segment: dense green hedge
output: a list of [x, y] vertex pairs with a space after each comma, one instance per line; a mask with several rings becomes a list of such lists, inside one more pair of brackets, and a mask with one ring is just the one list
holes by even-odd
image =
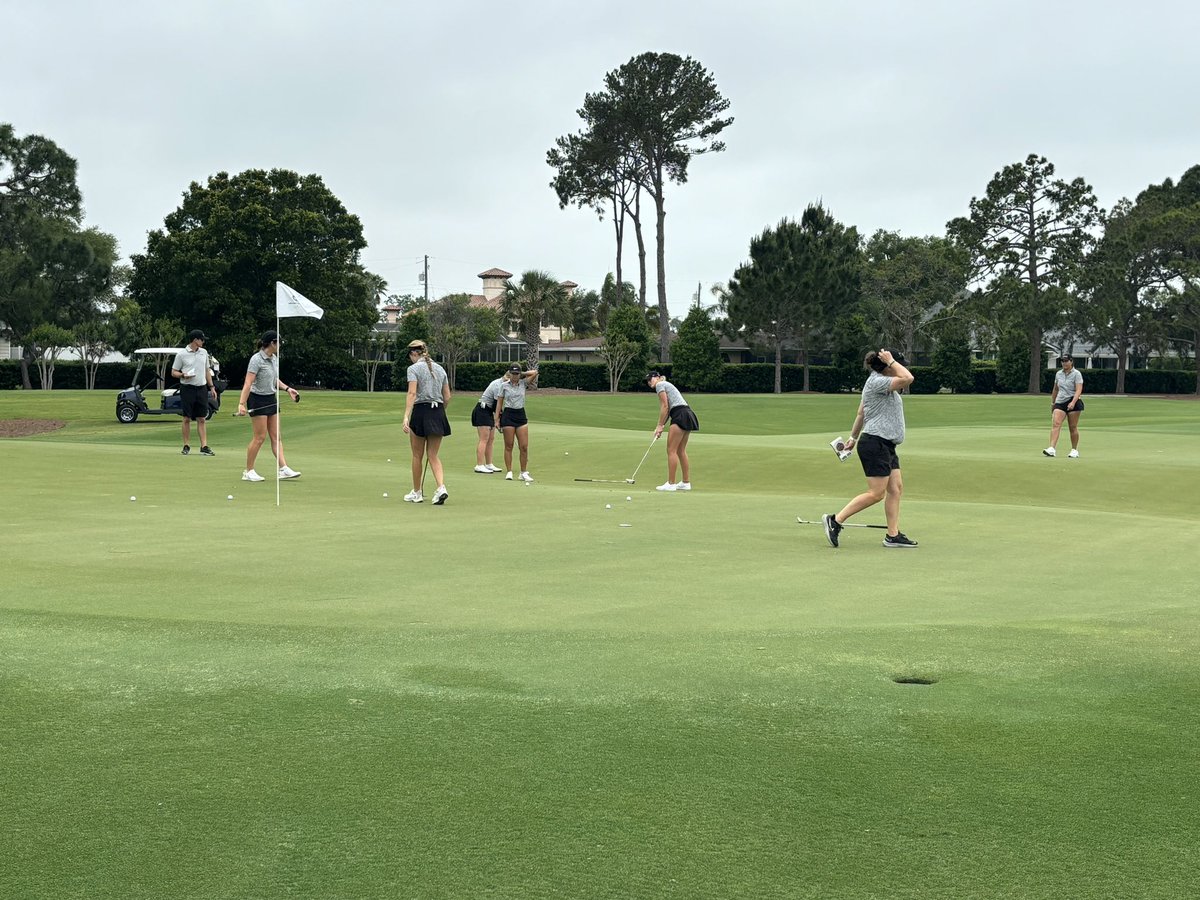
[[[366, 390], [366, 377], [360, 364], [350, 359], [316, 365], [284, 364], [284, 380], [301, 386], [337, 390]], [[608, 376], [603, 363], [542, 362], [539, 383], [541, 387], [600, 392], [608, 391]], [[1125, 389], [1128, 394], [1195, 394], [1196, 374], [1194, 370], [1135, 369], [1127, 371]], [[774, 367], [771, 363], [724, 364], [721, 382], [712, 393], [769, 393], [773, 391]], [[466, 393], [481, 392], [490, 381], [506, 372], [508, 363], [459, 363], [456, 374], [456, 390]], [[117, 390], [131, 385], [135, 363], [104, 363], [97, 372], [96, 389]], [[1116, 391], [1116, 369], [1082, 369], [1086, 394], [1110, 394]], [[53, 381], [57, 389], [83, 389], [85, 367], [78, 361], [57, 362]], [[829, 394], [838, 391], [841, 380], [838, 369], [828, 366], [810, 366], [810, 390]], [[988, 362], [973, 364], [973, 393], [992, 393], [997, 391], [996, 367]], [[376, 377], [376, 391], [405, 390], [403, 372], [389, 364], [380, 365]], [[919, 394], [936, 393], [940, 388], [931, 366], [911, 366], [915, 379], [912, 391]], [[0, 391], [20, 388], [20, 363], [16, 360], [0, 360]], [[786, 392], [800, 391], [803, 384], [803, 368], [798, 365], [783, 365], [781, 371], [782, 390]], [[245, 361], [223, 365], [222, 374], [236, 391], [243, 381]], [[644, 369], [628, 370], [620, 386], [627, 391], [649, 390], [641, 380]], [[1049, 393], [1056, 370], [1048, 369], [1041, 376], [1042, 393]], [[40, 378], [35, 366], [29, 371], [34, 388], [40, 387]], [[670, 379], [671, 364], [657, 364], [656, 368]], [[141, 377], [143, 384], [152, 377], [152, 370], [144, 366]]]

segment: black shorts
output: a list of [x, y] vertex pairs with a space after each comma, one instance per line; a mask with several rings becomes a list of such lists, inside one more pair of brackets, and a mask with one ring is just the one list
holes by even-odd
[[1062, 411], [1067, 414], [1082, 412], [1084, 409], [1084, 402], [1080, 398], [1075, 404], [1075, 410], [1068, 410], [1069, 401], [1053, 404], [1053, 409]]
[[507, 407], [502, 410], [500, 424], [502, 428], [519, 428], [528, 424], [528, 420], [524, 408], [509, 408]]
[[869, 477], [889, 477], [892, 471], [900, 469], [900, 463], [896, 450], [896, 446], [893, 442], [871, 434], [863, 433], [855, 447], [865, 475]]
[[486, 407], [477, 402], [472, 411], [471, 418], [472, 427], [495, 427], [495, 411], [493, 407]]
[[209, 388], [205, 385], [180, 384], [180, 391], [181, 407], [183, 417], [195, 420], [207, 418], [209, 412]]
[[670, 409], [669, 416], [670, 423], [677, 426], [681, 429], [688, 432], [699, 430], [698, 420], [693, 410], [687, 405], [681, 405]]
[[425, 438], [450, 436], [451, 430], [444, 404], [422, 403], [416, 403], [413, 407], [409, 423], [410, 431], [419, 437]]
[[251, 417], [271, 416], [277, 415], [279, 411], [276, 394], [259, 394], [252, 392], [248, 396], [247, 411]]

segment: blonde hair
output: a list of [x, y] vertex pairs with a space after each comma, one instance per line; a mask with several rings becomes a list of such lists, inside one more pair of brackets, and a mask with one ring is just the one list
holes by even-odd
[[425, 362], [431, 376], [434, 376], [434, 372], [432, 360], [429, 354], [427, 345], [421, 339], [415, 339], [408, 344], [407, 348], [410, 353], [415, 350], [420, 351], [422, 360]]

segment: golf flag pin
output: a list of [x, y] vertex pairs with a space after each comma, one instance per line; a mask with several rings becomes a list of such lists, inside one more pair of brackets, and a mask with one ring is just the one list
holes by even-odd
[[276, 286], [276, 318], [297, 317], [307, 317], [319, 319], [323, 317], [324, 310], [298, 292], [278, 280]]

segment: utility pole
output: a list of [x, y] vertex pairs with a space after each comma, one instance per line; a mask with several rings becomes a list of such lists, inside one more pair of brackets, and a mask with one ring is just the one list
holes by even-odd
[[429, 259], [428, 255], [424, 255], [424, 272], [422, 278], [424, 285], [424, 297], [426, 305], [428, 305], [429, 299], [429, 280], [428, 276], [429, 270]]

